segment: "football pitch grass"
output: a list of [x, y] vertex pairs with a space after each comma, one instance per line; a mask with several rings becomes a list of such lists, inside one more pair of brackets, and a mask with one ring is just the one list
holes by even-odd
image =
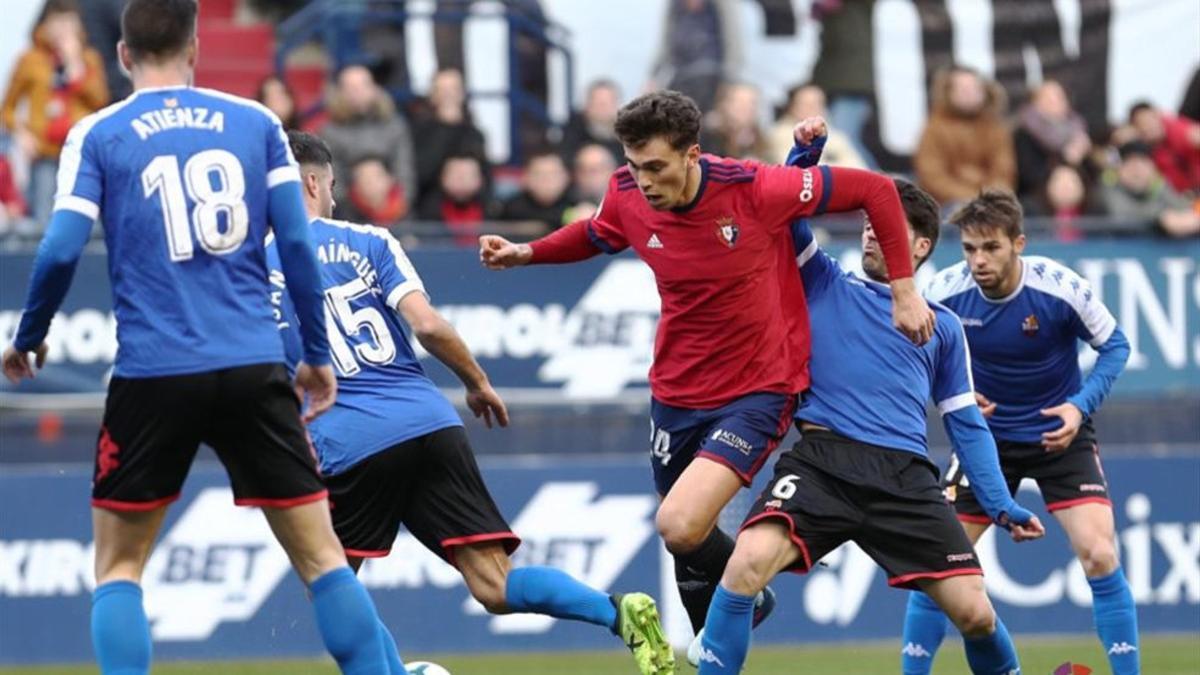
[[[899, 672], [898, 643], [871, 642], [797, 647], [764, 647], [753, 650], [744, 672], [753, 675], [795, 675], [801, 673], [847, 675], [882, 675]], [[634, 673], [632, 659], [622, 651], [606, 652], [575, 652], [464, 656], [407, 654], [410, 660], [430, 660], [444, 666], [454, 675], [602, 675]], [[1024, 675], [1049, 675], [1066, 662], [1091, 668], [1097, 675], [1108, 672], [1107, 661], [1095, 637], [1035, 638], [1017, 639]], [[255, 661], [250, 662], [162, 663], [153, 668], [155, 675], [258, 675], [277, 674], [300, 675], [334, 675], [338, 672], [331, 663], [314, 661]], [[1195, 675], [1200, 672], [1200, 634], [1165, 637], [1149, 637], [1142, 640], [1142, 671], [1148, 675]], [[949, 640], [938, 655], [934, 675], [956, 675], [968, 672], [959, 640]], [[0, 668], [0, 675], [78, 675], [97, 672], [91, 665], [25, 668]], [[679, 674], [695, 673], [680, 655]]]

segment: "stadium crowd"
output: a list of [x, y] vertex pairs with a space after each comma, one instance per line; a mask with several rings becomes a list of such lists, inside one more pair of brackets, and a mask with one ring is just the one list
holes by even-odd
[[[507, 221], [514, 236], [535, 237], [594, 212], [612, 170], [624, 159], [613, 129], [617, 110], [631, 95], [606, 78], [587, 83], [581, 104], [561, 126], [522, 133], [525, 157], [519, 166], [497, 166], [489, 159], [484, 131], [473, 121], [460, 61], [438, 55], [443, 64], [422, 96], [395, 100], [377, 64], [350, 63], [330, 75], [322, 114], [303, 120], [295, 94], [280, 76], [263, 79], [256, 96], [290, 127], [318, 132], [333, 150], [337, 175], [346, 177], [337, 187], [337, 216], [387, 227], [407, 221], [429, 225], [419, 231], [467, 245], [474, 241], [486, 222]], [[1164, 110], [1143, 101], [1132, 106], [1122, 123], [1101, 129], [1072, 106], [1072, 94], [1064, 84], [1048, 78], [1030, 91], [1011, 91], [967, 66], [945, 64], [930, 72], [929, 115], [910, 163], [899, 168], [950, 210], [988, 186], [1015, 189], [1029, 217], [1042, 218], [1055, 237], [1068, 242], [1087, 236], [1089, 224], [1108, 217], [1140, 232], [1175, 237], [1200, 236], [1200, 71], [1193, 77], [1178, 110]], [[674, 87], [694, 97], [706, 111], [701, 146], [715, 154], [780, 163], [791, 146], [791, 126], [804, 117], [823, 115], [832, 123], [823, 162], [833, 165], [880, 169], [863, 136], [874, 101], [869, 31], [849, 31], [864, 3], [814, 2], [814, 17], [824, 22], [823, 40], [810, 80], [794, 85], [783, 101], [766, 101], [755, 86], [737, 79], [739, 36], [729, 25], [731, 0], [673, 0], [647, 86]], [[71, 124], [127, 94], [130, 86], [116, 65], [114, 26], [121, 1], [47, 0], [8, 82], [0, 111], [0, 242], [21, 245], [38, 240], [48, 220], [59, 153]], [[257, 0], [246, 11], [295, 10], [298, 4]]]

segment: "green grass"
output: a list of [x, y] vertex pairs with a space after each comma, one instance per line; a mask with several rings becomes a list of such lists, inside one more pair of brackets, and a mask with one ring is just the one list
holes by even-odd
[[[873, 642], [789, 648], [767, 647], [753, 650], [745, 672], [754, 675], [791, 675], [798, 673], [849, 675], [876, 675], [898, 672], [898, 644]], [[454, 675], [607, 675], [632, 672], [632, 662], [625, 653], [607, 652], [522, 654], [477, 656], [426, 656], [410, 653], [409, 659], [428, 659], [443, 665]], [[1098, 675], [1108, 672], [1105, 656], [1095, 638], [1037, 638], [1017, 639], [1024, 675], [1049, 675], [1057, 667], [1067, 661], [1092, 667]], [[283, 673], [290, 675], [335, 675], [338, 670], [326, 662], [300, 661], [254, 662], [164, 663], [155, 667], [154, 675], [260, 675]], [[1155, 675], [1195, 675], [1200, 672], [1200, 635], [1144, 638], [1142, 642], [1142, 668], [1144, 673]], [[960, 642], [949, 640], [938, 656], [934, 673], [938, 675], [954, 675], [967, 672]], [[29, 668], [0, 668], [0, 675], [79, 675], [96, 672], [93, 666], [60, 666]], [[695, 673], [681, 657], [680, 674]]]

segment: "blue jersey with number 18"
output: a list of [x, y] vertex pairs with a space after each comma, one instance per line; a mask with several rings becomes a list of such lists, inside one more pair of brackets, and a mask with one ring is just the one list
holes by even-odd
[[300, 178], [279, 120], [265, 108], [251, 101], [214, 91], [183, 86], [143, 90], [82, 120], [71, 130], [61, 156], [55, 207], [102, 219], [119, 337], [114, 374], [131, 378], [185, 374], [284, 360], [271, 308], [262, 301], [269, 287], [263, 242], [268, 232], [268, 199], [271, 188]]

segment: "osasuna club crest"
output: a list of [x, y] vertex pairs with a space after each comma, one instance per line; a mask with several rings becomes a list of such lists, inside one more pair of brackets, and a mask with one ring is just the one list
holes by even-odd
[[724, 217], [717, 220], [717, 228], [716, 232], [719, 239], [726, 245], [732, 249], [735, 245], [740, 233], [740, 227], [734, 222], [732, 217]]

